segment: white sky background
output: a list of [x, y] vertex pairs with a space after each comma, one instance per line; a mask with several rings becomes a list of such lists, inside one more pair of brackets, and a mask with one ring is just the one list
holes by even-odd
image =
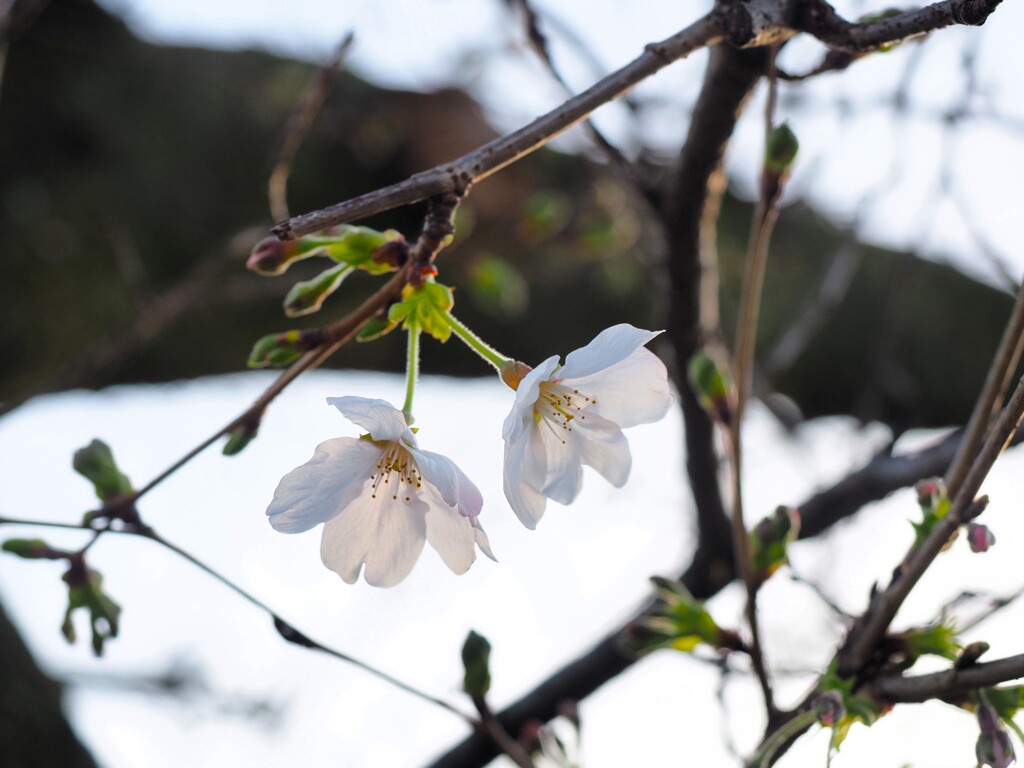
[[[392, 591], [346, 585], [320, 565], [318, 532], [289, 537], [272, 532], [262, 514], [280, 475], [308, 459], [317, 442], [354, 431], [323, 399], [345, 393], [402, 400], [400, 379], [318, 372], [292, 386], [269, 413], [258, 441], [232, 461], [211, 450], [146, 499], [141, 511], [156, 529], [268, 601], [301, 630], [459, 705], [459, 648], [468, 628], [482, 631], [493, 642], [494, 702], [506, 704], [616, 623], [648, 592], [647, 575], [678, 572], [691, 545], [677, 416], [629, 432], [634, 454], [634, 476], [622, 492], [588, 476], [584, 497], [570, 509], [552, 505], [537, 532], [523, 530], [503, 501], [500, 472], [500, 424], [510, 402], [501, 385], [427, 379], [417, 395], [423, 446], [453, 456], [482, 489], [486, 500], [483, 520], [500, 563], [479, 560], [465, 577], [453, 577], [428, 548], [410, 578]], [[69, 648], [57, 634], [65, 599], [59, 566], [0, 557], [0, 587], [5, 602], [48, 668], [99, 673], [160, 671], [176, 656], [197, 660], [216, 692], [268, 698], [285, 707], [280, 730], [163, 701], [83, 687], [72, 698], [72, 710], [91, 746], [107, 766], [417, 766], [465, 733], [459, 721], [353, 668], [281, 642], [263, 615], [199, 572], [146, 542], [105, 536], [92, 557], [124, 610], [123, 631], [102, 662], [92, 661], [86, 639]], [[154, 39], [176, 43], [263, 47], [320, 61], [349, 29], [358, 34], [348, 65], [357, 73], [389, 86], [428, 89], [448, 83], [454, 70], [486, 100], [503, 128], [514, 128], [557, 104], [559, 93], [527, 53], [488, 63], [466, 52], [509, 47], [519, 38], [497, 1], [208, 2], [177, 0], [107, 0], [132, 16], [136, 29]], [[1020, 135], [982, 123], [949, 149], [932, 120], [895, 126], [883, 108], [841, 121], [835, 108], [796, 111], [790, 116], [805, 147], [793, 189], [840, 218], [851, 218], [865, 191], [885, 180], [890, 193], [866, 211], [863, 233], [893, 245], [919, 244], [992, 277], [947, 206], [922, 219], [945, 151], [956, 185], [999, 255], [1021, 272], [1024, 258], [1016, 242], [1024, 164]], [[97, 436], [109, 442], [130, 478], [144, 483], [251, 401], [269, 379], [255, 374], [182, 385], [43, 397], [0, 422], [0, 514], [71, 520], [94, 504], [89, 487], [69, 469], [71, 453]], [[667, 764], [728, 765], [712, 669], [681, 656], [660, 653], [584, 702], [585, 768]], [[754, 410], [747, 484], [755, 517], [781, 502], [795, 502], [866, 458], [884, 436], [838, 421], [809, 426], [791, 443]], [[1024, 122], [1021, 55], [1011, 34], [1024, 24], [1023, 4], [1007, 2], [982, 30], [947, 30], [926, 44], [911, 102], [945, 108], [959, 99], [958, 56], [980, 37], [979, 93], [989, 94], [994, 108]], [[910, 494], [901, 494], [818, 542], [796, 546], [795, 565], [857, 611], [872, 580], [884, 578], [909, 542]], [[1012, 592], [1020, 571], [1013, 543], [1020, 540], [1021, 459], [1012, 456], [989, 483], [995, 502], [986, 515], [1001, 544], [983, 557], [971, 556], [960, 541], [906, 607], [906, 621], [931, 619], [936, 606], [968, 586]], [[943, 707], [894, 712], [870, 733], [852, 736], [836, 765], [960, 766], [972, 762], [975, 731], [971, 718]], [[680, 29], [699, 12], [691, 3], [656, 2], [634, 5], [566, 0], [542, 3], [573, 24], [608, 69], [626, 63], [648, 43]], [[771, 658], [782, 666], [824, 661], [839, 636], [826, 611], [804, 590], [778, 578], [764, 592]], [[684, 106], [696, 93], [704, 58], [697, 56], [662, 73], [640, 92], [664, 100], [643, 130], [673, 150], [686, 122]], [[905, 47], [804, 87], [830, 103], [844, 96], [859, 104], [891, 92], [911, 50]], [[759, 727], [756, 688], [741, 680], [727, 689], [731, 726], [744, 748]], [[743, 124], [730, 161], [737, 182], [749, 186], [760, 145], [758, 113]], [[992, 621], [993, 656], [1018, 652], [1019, 614]], [[803, 741], [783, 765], [821, 765], [826, 747], [820, 736]], [[635, 132], [615, 105], [600, 112], [601, 125], [628, 147]], [[578, 88], [594, 80], [569, 48], [555, 49]], [[711, 603], [722, 616], [738, 615], [739, 596], [728, 590]], [[889, 160], [898, 156], [903, 169], [890, 178]], [[815, 53], [796, 50], [786, 55], [807, 62]], [[806, 680], [787, 685], [795, 698]], [[2, 536], [38, 534], [10, 528]], [[572, 133], [562, 146], [580, 146]]]

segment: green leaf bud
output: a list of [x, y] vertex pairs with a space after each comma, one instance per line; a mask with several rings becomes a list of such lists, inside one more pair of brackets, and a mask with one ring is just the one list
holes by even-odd
[[385, 316], [378, 315], [373, 317], [365, 324], [356, 337], [356, 342], [366, 342], [375, 340], [387, 334], [397, 327], [397, 323], [390, 320]]
[[467, 636], [461, 652], [464, 669], [464, 691], [475, 699], [484, 697], [490, 689], [491, 681], [489, 666], [489, 661], [491, 646], [488, 640], [483, 636], [471, 630]]
[[93, 484], [97, 497], [104, 501], [119, 495], [130, 494], [133, 490], [129, 479], [118, 469], [110, 448], [100, 440], [93, 440], [89, 445], [76, 451], [73, 456], [72, 467]]
[[346, 276], [350, 274], [356, 268], [346, 265], [339, 265], [321, 273], [310, 280], [300, 282], [293, 286], [286, 296], [284, 302], [284, 312], [289, 317], [297, 317], [317, 312], [321, 307], [326, 298], [338, 288]]
[[772, 514], [759, 522], [750, 532], [751, 554], [751, 562], [755, 577], [760, 581], [764, 581], [788, 560], [787, 553], [788, 545], [798, 537], [800, 523], [800, 517], [797, 509], [781, 505], [776, 508]]
[[228, 432], [228, 438], [222, 450], [223, 455], [228, 456], [232, 456], [236, 455], [246, 448], [250, 442], [256, 438], [259, 429], [261, 418], [261, 413], [254, 418], [248, 419]]
[[689, 381], [701, 405], [715, 421], [727, 426], [731, 423], [734, 411], [735, 393], [733, 383], [727, 369], [701, 349], [690, 360], [688, 366], [688, 375]]
[[323, 342], [323, 333], [316, 328], [305, 331], [292, 330], [276, 334], [270, 334], [259, 339], [254, 345], [250, 353], [247, 365], [252, 368], [263, 368], [267, 367], [278, 368], [285, 367], [295, 361], [305, 352], [320, 346]]
[[787, 122], [773, 128], [769, 134], [766, 142], [765, 165], [767, 170], [778, 177], [782, 177], [788, 174], [791, 169], [797, 155], [799, 147], [799, 142]]
[[106, 640], [118, 637], [121, 607], [102, 590], [102, 576], [100, 572], [87, 567], [82, 559], [72, 561], [69, 569], [62, 578], [68, 586], [68, 605], [61, 628], [62, 633], [69, 643], [75, 643], [76, 637], [72, 617], [74, 610], [82, 609], [90, 613], [91, 643], [95, 655], [102, 656]]
[[4, 551], [25, 559], [46, 559], [51, 560], [63, 558], [67, 553], [52, 548], [43, 539], [20, 539], [16, 538], [5, 540], [0, 548]]

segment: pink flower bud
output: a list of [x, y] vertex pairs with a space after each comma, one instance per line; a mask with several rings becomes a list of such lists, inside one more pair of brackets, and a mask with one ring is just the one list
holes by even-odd
[[995, 544], [995, 539], [994, 535], [988, 527], [981, 524], [971, 523], [968, 527], [968, 532], [967, 536], [970, 548], [973, 552], [978, 553], [985, 552]]
[[834, 727], [846, 714], [845, 706], [839, 691], [827, 691], [816, 697], [812, 702], [812, 707], [820, 723], [828, 727]]

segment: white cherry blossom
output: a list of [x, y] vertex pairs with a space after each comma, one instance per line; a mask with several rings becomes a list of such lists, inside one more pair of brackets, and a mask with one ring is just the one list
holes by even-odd
[[439, 454], [421, 450], [401, 411], [382, 400], [353, 397], [327, 398], [346, 417], [369, 433], [360, 438], [342, 437], [321, 442], [310, 461], [288, 473], [279, 483], [267, 512], [272, 526], [282, 533], [297, 533], [325, 523], [320, 553], [324, 564], [348, 583], [354, 583], [365, 565], [364, 578], [371, 585], [389, 587], [401, 582], [411, 570], [427, 540], [454, 573], [463, 574], [475, 560], [477, 546], [493, 560], [487, 537], [477, 520], [483, 501], [479, 490], [451, 460]]
[[562, 366], [555, 355], [524, 375], [518, 383], [515, 403], [502, 428], [505, 443], [504, 492], [511, 506], [523, 524], [532, 530], [543, 515], [548, 498], [567, 505], [577, 498], [582, 486], [582, 465], [591, 466], [617, 488], [623, 486], [631, 469], [631, 455], [622, 428], [655, 421], [665, 416], [672, 402], [665, 365], [643, 346], [659, 334], [621, 323], [602, 332], [588, 345], [569, 354]]

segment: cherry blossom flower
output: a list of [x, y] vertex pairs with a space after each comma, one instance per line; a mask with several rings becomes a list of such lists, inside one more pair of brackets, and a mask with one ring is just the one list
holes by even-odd
[[505, 455], [504, 492], [511, 506], [524, 525], [532, 530], [543, 516], [547, 498], [563, 504], [571, 503], [580, 494], [583, 464], [590, 466], [616, 487], [624, 485], [631, 467], [631, 455], [622, 428], [655, 421], [665, 416], [672, 402], [665, 365], [643, 346], [659, 334], [621, 323], [602, 332], [588, 345], [569, 354], [561, 367], [556, 355], [520, 377], [525, 365], [512, 374], [509, 368], [502, 377], [516, 389], [516, 401], [504, 424]]
[[427, 540], [455, 574], [464, 574], [476, 558], [476, 546], [494, 560], [486, 535], [476, 519], [483, 504], [479, 490], [451, 460], [439, 454], [421, 450], [401, 411], [382, 400], [353, 397], [327, 398], [342, 414], [369, 433], [360, 438], [342, 437], [321, 442], [310, 461], [288, 473], [279, 483], [267, 512], [272, 526], [282, 533], [298, 533], [325, 522], [321, 548], [322, 562], [348, 583], [354, 583], [365, 564], [364, 578], [370, 585], [388, 587], [397, 584], [409, 574]]

